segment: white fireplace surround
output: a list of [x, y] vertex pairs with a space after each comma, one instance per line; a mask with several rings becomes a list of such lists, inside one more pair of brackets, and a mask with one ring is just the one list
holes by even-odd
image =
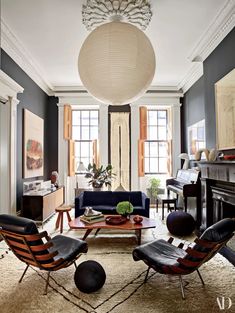
[[16, 98], [18, 93], [21, 93], [25, 90], [17, 83], [2, 71], [0, 69], [0, 174], [0, 213], [12, 214], [15, 215], [16, 213], [16, 164], [17, 156], [16, 145], [17, 139], [16, 135], [17, 127], [17, 105], [20, 101]]

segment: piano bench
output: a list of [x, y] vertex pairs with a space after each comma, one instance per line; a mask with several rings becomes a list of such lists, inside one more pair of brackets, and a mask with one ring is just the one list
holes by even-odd
[[164, 209], [166, 203], [168, 211], [170, 210], [170, 204], [173, 204], [173, 207], [176, 212], [177, 206], [177, 198], [171, 196], [166, 194], [163, 195], [158, 195], [156, 201], [156, 211], [158, 214], [158, 208], [159, 204], [162, 204], [162, 220], [164, 220]]

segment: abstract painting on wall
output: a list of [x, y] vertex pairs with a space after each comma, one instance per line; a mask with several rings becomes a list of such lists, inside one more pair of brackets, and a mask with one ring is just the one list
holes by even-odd
[[25, 109], [24, 110], [24, 178], [38, 177], [43, 176], [43, 161], [44, 127], [44, 120], [31, 112]]

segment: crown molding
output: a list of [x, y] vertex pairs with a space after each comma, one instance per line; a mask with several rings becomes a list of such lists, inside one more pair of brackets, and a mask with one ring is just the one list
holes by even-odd
[[179, 84], [177, 88], [180, 90], [182, 89], [183, 93], [187, 92], [187, 91], [199, 78], [203, 76], [203, 63], [201, 62], [195, 62], [190, 69], [186, 74]]
[[0, 71], [0, 83], [1, 83], [5, 85], [10, 89], [11, 89], [13, 93], [17, 94], [18, 93], [23, 93], [24, 89], [22, 86], [21, 86], [10, 77], [4, 72], [1, 69]]
[[221, 9], [212, 22], [206, 30], [202, 35], [199, 40], [196, 44], [188, 57], [190, 61], [195, 62], [203, 62], [219, 44], [228, 34], [235, 26], [235, 0], [227, 0], [225, 4]]
[[[172, 96], [186, 92], [203, 74], [203, 62], [235, 26], [235, 0], [227, 0], [225, 4], [221, 9], [212, 22], [200, 38], [188, 57], [188, 59], [192, 62], [192, 66], [178, 85], [174, 86], [171, 85], [167, 86], [150, 86], [146, 94], [155, 94], [155, 96], [161, 96], [161, 94], [168, 93]], [[54, 86], [46, 79], [46, 75], [37, 63], [30, 53], [19, 39], [10, 29], [2, 19], [1, 20], [2, 41], [1, 46], [5, 51], [29, 76], [40, 88], [50, 96], [67, 97], [76, 97], [82, 94], [84, 95], [88, 93], [83, 86]]]
[[54, 94], [52, 85], [45, 79], [45, 75], [40, 67], [32, 56], [29, 51], [27, 51], [23, 44], [20, 40], [10, 29], [5, 22], [1, 18], [1, 36], [2, 34], [1, 42], [1, 46], [6, 53], [19, 65], [36, 84], [49, 96]]

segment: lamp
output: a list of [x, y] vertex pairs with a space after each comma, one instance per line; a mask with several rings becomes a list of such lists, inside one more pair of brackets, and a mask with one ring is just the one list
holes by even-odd
[[80, 160], [78, 167], [77, 166], [76, 181], [76, 187], [78, 190], [78, 175], [84, 174], [86, 171], [86, 169], [83, 162], [81, 161]]
[[[151, 43], [147, 36], [138, 28], [130, 23], [122, 22], [129, 11], [130, 7], [126, 5], [125, 10], [121, 10], [128, 1], [109, 1], [113, 7], [107, 14], [109, 23], [103, 24], [92, 31], [85, 40], [80, 51], [78, 61], [78, 69], [82, 83], [93, 97], [104, 103], [115, 105], [120, 105], [132, 103], [142, 96], [146, 91], [151, 83], [155, 73], [155, 54]], [[147, 1], [142, 1], [132, 1], [135, 5], [135, 14], [139, 13], [140, 17], [146, 13], [143, 8], [150, 14], [150, 4], [146, 5]], [[97, 10], [107, 4], [105, 1], [101, 1], [94, 0], [92, 6]], [[105, 23], [105, 16], [101, 21]], [[131, 22], [130, 18], [126, 21]]]
[[77, 168], [77, 172], [80, 174], [84, 173], [86, 170], [86, 169], [83, 162], [81, 161], [80, 160], [78, 167]]

